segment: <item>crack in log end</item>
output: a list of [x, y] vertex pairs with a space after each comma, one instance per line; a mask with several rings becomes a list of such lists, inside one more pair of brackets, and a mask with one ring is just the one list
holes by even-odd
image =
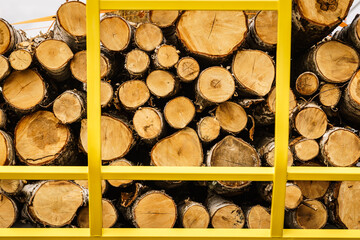
[[336, 10], [338, 6], [338, 2], [337, 1], [339, 0], [317, 0], [317, 2], [316, 6], [318, 10], [325, 11], [334, 11]]
[[210, 84], [211, 87], [214, 88], [221, 88], [221, 80], [217, 79], [213, 79]]
[[211, 26], [210, 32], [208, 36], [208, 40], [209, 39], [214, 27], [216, 20], [216, 12]]

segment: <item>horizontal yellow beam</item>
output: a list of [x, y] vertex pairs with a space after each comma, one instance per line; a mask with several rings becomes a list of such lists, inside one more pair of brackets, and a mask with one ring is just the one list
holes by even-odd
[[235, 180], [268, 181], [272, 181], [274, 169], [270, 167], [167, 167], [145, 166], [102, 166], [102, 179], [121, 179], [144, 180], [182, 180], [186, 181], [209, 180], [229, 180], [227, 181]]
[[340, 239], [338, 240], [345, 239], [360, 239], [360, 230], [338, 229], [320, 229], [316, 230], [308, 229], [284, 229], [283, 232], [283, 238], [286, 239], [296, 239], [300, 240], [319, 239], [329, 239], [334, 240]]
[[22, 240], [27, 239], [49, 239], [53, 240], [64, 239], [89, 239], [90, 235], [90, 230], [87, 228], [0, 228], [0, 239]]
[[236, 9], [247, 10], [276, 10], [278, 7], [278, 0], [221, 0], [223, 1], [215, 0], [100, 0], [100, 9], [104, 9], [111, 10], [109, 9], [134, 10], [216, 10], [232, 10]]
[[307, 180], [330, 181], [335, 181], [356, 180], [360, 180], [360, 168], [356, 167], [288, 167], [288, 180]]
[[68, 166], [63, 167], [61, 166], [0, 166], [0, 179], [14, 179], [37, 180], [76, 180], [87, 179], [87, 171], [88, 171], [86, 166], [78, 166], [80, 167]]

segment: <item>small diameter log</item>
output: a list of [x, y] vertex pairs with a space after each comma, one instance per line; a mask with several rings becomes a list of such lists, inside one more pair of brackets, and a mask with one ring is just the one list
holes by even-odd
[[63, 81], [70, 77], [71, 75], [69, 67], [70, 60], [73, 58], [74, 54], [65, 42], [59, 40], [49, 39], [42, 42], [37, 46], [35, 54], [39, 62], [49, 75], [51, 77], [59, 81]]
[[28, 165], [73, 165], [77, 159], [74, 156], [74, 141], [69, 128], [65, 125], [61, 124], [52, 112], [46, 111], [38, 111], [22, 118], [16, 125], [14, 136], [15, 148], [20, 161]]
[[[107, 181], [111, 186], [116, 187], [126, 187], [132, 184], [133, 180], [107, 180]], [[109, 166], [132, 166], [135, 165], [131, 162], [123, 158], [114, 161], [109, 164]]]
[[168, 69], [174, 66], [179, 60], [179, 56], [178, 51], [174, 46], [163, 44], [155, 49], [155, 54], [153, 55], [154, 63], [157, 68], [164, 69]]
[[18, 30], [17, 30], [5, 20], [1, 18], [0, 19], [0, 55], [4, 55], [8, 56], [9, 53], [13, 51], [17, 44], [26, 40], [26, 37]]
[[292, 27], [293, 51], [300, 52], [310, 47], [318, 42], [331, 33], [342, 21], [346, 17], [353, 2], [353, 0], [347, 0], [341, 1], [337, 0], [333, 1], [329, 0], [296, 0], [293, 2], [292, 23]]
[[300, 137], [293, 140], [289, 144], [294, 157], [297, 160], [303, 162], [309, 161], [317, 157], [319, 153], [319, 145], [316, 140], [304, 138], [305, 137]]
[[113, 99], [114, 92], [112, 87], [110, 83], [105, 81], [101, 81], [100, 84], [100, 92], [101, 90], [100, 96], [101, 94], [100, 99], [101, 107], [104, 108], [110, 105]]
[[132, 222], [135, 227], [140, 228], [172, 228], [176, 222], [177, 214], [177, 207], [175, 203], [171, 197], [162, 191], [149, 191], [142, 195], [138, 197], [131, 207], [127, 209], [126, 217]]
[[7, 194], [12, 195], [16, 195], [21, 192], [22, 188], [24, 187], [24, 183], [26, 183], [26, 181], [22, 180], [7, 179], [4, 179], [0, 180], [0, 191], [2, 191], [6, 193]]
[[0, 81], [4, 79], [9, 75], [11, 71], [10, 64], [8, 60], [5, 56], [1, 55], [0, 56]]
[[163, 41], [163, 35], [161, 29], [155, 25], [150, 23], [144, 23], [140, 25], [136, 28], [135, 35], [135, 42], [136, 46], [140, 48], [142, 50], [149, 52], [155, 50], [155, 48], [159, 46]]
[[316, 200], [309, 199], [305, 200], [294, 210], [287, 212], [286, 213], [285, 223], [291, 228], [300, 229], [320, 229], [324, 227], [327, 221], [328, 217], [327, 209], [322, 202]]
[[133, 29], [127, 21], [121, 17], [117, 15], [112, 14], [108, 14], [101, 18], [100, 25], [100, 40], [103, 46], [107, 49], [111, 51], [118, 52], [126, 50], [130, 44], [133, 33]]
[[295, 184], [300, 188], [302, 193], [305, 198], [310, 199], [321, 199], [326, 193], [329, 187], [330, 183], [329, 181], [294, 181]]
[[[229, 135], [224, 138], [213, 146], [207, 155], [206, 164], [209, 167], [222, 167], [220, 166], [229, 167], [259, 167], [261, 163], [259, 156], [256, 150], [249, 144], [243, 140]], [[209, 183], [209, 188], [215, 191], [216, 193], [230, 196], [231, 195], [236, 195], [242, 193], [246, 187], [250, 185], [252, 181], [214, 181]]]
[[130, 207], [138, 198], [138, 197], [150, 189], [146, 186], [145, 186], [138, 182], [133, 183], [135, 184], [130, 185], [130, 187], [125, 189], [122, 191], [120, 193], [119, 202], [118, 200], [117, 206], [122, 212], [126, 217], [126, 209]]
[[293, 112], [292, 117], [293, 128], [300, 134], [306, 138], [311, 139], [317, 139], [324, 135], [325, 131], [326, 132], [328, 120], [327, 121], [327, 116], [323, 110], [317, 105], [313, 103], [309, 103], [300, 107]]
[[9, 56], [9, 60], [10, 64], [13, 69], [21, 71], [22, 70], [28, 69], [31, 65], [33, 61], [33, 52], [28, 49], [16, 49], [18, 50], [14, 50]]
[[[80, 186], [85, 189], [88, 189], [88, 180], [74, 180], [74, 182]], [[101, 193], [103, 194], [105, 193], [107, 189], [107, 185], [106, 180], [101, 180]]]
[[188, 50], [192, 53], [205, 57], [211, 60], [225, 60], [226, 57], [230, 55], [244, 42], [248, 29], [246, 16], [243, 11], [185, 11], [180, 18], [177, 25], [177, 35], [179, 39], [185, 47]]
[[344, 41], [345, 42], [351, 45], [359, 51], [360, 51], [360, 21], [359, 23], [360, 15], [358, 14], [357, 14], [351, 24], [347, 26], [342, 28], [341, 31], [336, 32], [336, 33], [333, 38]]
[[70, 124], [80, 120], [85, 116], [86, 110], [86, 94], [82, 92], [75, 90], [67, 90], [56, 98], [54, 101], [53, 106], [53, 111], [55, 115], [60, 121], [61, 123], [66, 124]]
[[6, 102], [16, 111], [20, 113], [26, 113], [36, 109], [39, 104], [43, 103], [47, 95], [46, 85], [43, 79], [38, 72], [34, 70], [28, 69], [23, 71], [15, 71], [8, 76], [4, 81], [3, 86], [3, 96]]
[[340, 227], [344, 228], [353, 229], [360, 229], [360, 209], [358, 206], [360, 199], [360, 195], [358, 194], [360, 190], [360, 181], [344, 181], [342, 182], [337, 182], [331, 185], [328, 192], [324, 197], [325, 203], [329, 210], [329, 216], [331, 221]]
[[145, 74], [149, 67], [150, 63], [150, 59], [148, 55], [143, 51], [138, 49], [134, 49], [127, 54], [125, 58], [125, 67], [128, 72], [134, 77], [138, 76], [142, 76]]
[[15, 152], [12, 139], [7, 133], [1, 130], [0, 131], [0, 166], [13, 165], [15, 164]]
[[310, 96], [316, 92], [319, 87], [319, 82], [318, 78], [315, 73], [309, 72], [304, 72], [298, 76], [295, 83], [295, 88], [297, 92], [298, 93], [303, 96]]
[[18, 209], [15, 202], [8, 196], [3, 193], [0, 193], [0, 228], [10, 228], [15, 222], [17, 218], [18, 214]]
[[338, 167], [347, 167], [352, 166], [356, 164], [360, 158], [360, 137], [356, 134], [354, 130], [349, 129], [345, 128], [336, 127], [331, 129], [330, 129], [324, 134], [319, 143], [320, 147], [320, 154], [325, 164]]
[[62, 40], [75, 52], [86, 48], [86, 6], [84, 3], [77, 1], [70, 1], [61, 5], [57, 12], [56, 16], [56, 20], [54, 26], [54, 39]]
[[[107, 199], [102, 199], [102, 228], [111, 228], [116, 222], [118, 218], [118, 215], [115, 207], [111, 201]], [[89, 208], [88, 206], [80, 209], [77, 215], [77, 225], [81, 228], [89, 228]]]
[[270, 227], [270, 222], [271, 218], [270, 209], [264, 207], [260, 205], [256, 205], [256, 206], [251, 207], [247, 210], [245, 215], [246, 217], [246, 223], [248, 228], [253, 229], [269, 229]]
[[181, 96], [173, 99], [167, 102], [164, 109], [164, 116], [167, 123], [172, 127], [176, 129], [181, 129], [186, 127], [192, 120], [195, 116], [195, 107], [191, 100], [185, 97]]
[[146, 84], [149, 89], [151, 93], [157, 97], [162, 98], [169, 97], [175, 94], [178, 88], [178, 84], [173, 75], [170, 73], [166, 71], [162, 70], [155, 70], [148, 75], [146, 79]]
[[125, 109], [130, 110], [135, 110], [139, 107], [143, 105], [148, 101], [150, 97], [150, 93], [148, 88], [144, 81], [138, 80], [129, 80], [120, 85], [117, 91], [117, 96], [120, 102]]
[[206, 204], [210, 214], [211, 220], [211, 225], [215, 228], [243, 228], [245, 221], [245, 217], [243, 212], [241, 208], [232, 202], [224, 199], [218, 195], [210, 193], [206, 200]]
[[264, 96], [269, 93], [275, 78], [275, 67], [274, 62], [270, 56], [264, 52], [257, 50], [242, 50], [237, 52], [233, 59], [232, 64], [232, 72], [240, 89], [239, 88], [240, 92], [249, 95]]
[[203, 162], [203, 152], [201, 144], [198, 137], [196, 133], [193, 129], [189, 128], [185, 128], [161, 140], [155, 144], [151, 151], [151, 165], [158, 166], [200, 166]]
[[323, 107], [324, 109], [324, 106], [326, 110], [326, 107], [335, 107], [339, 102], [341, 98], [342, 92], [339, 86], [338, 86], [334, 84], [327, 83], [327, 84], [322, 85], [319, 91], [319, 101]]
[[194, 58], [190, 57], [182, 57], [175, 66], [176, 68], [177, 75], [182, 82], [190, 82], [196, 79], [198, 76], [200, 72], [200, 67], [198, 63]]
[[0, 108], [0, 129], [4, 129], [6, 127], [7, 119], [8, 121], [7, 116], [4, 110]]
[[220, 124], [218, 120], [214, 117], [207, 116], [207, 117], [202, 118], [197, 124], [197, 132], [199, 137], [202, 142], [208, 143], [216, 139], [220, 134]]
[[210, 220], [210, 216], [207, 209], [200, 203], [192, 201], [187, 199], [182, 203], [178, 206], [179, 220], [180, 223], [182, 227], [187, 228], [207, 228], [209, 224]]
[[[275, 163], [275, 139], [273, 138], [263, 138], [263, 140], [261, 140], [259, 145], [257, 149], [258, 149], [258, 152], [265, 165], [269, 166], [274, 167]], [[289, 146], [288, 153], [288, 159], [287, 166], [292, 166], [293, 164], [293, 155]]]
[[276, 48], [277, 42], [277, 32], [278, 16], [277, 11], [259, 11], [254, 18], [250, 21], [249, 26], [249, 33], [246, 39], [247, 44], [253, 49], [257, 49], [262, 50], [268, 52], [274, 52]]
[[[102, 154], [101, 159], [104, 161], [112, 161], [122, 157], [128, 153], [134, 143], [134, 139], [131, 130], [128, 125], [121, 120], [117, 118], [103, 115], [101, 118], [101, 152]], [[87, 119], [83, 119], [81, 122], [80, 139], [80, 146], [87, 154], [88, 150], [88, 146]]]
[[144, 108], [139, 108], [135, 113], [133, 119], [133, 123], [134, 129], [141, 139], [151, 144], [157, 142], [164, 130], [164, 121], [161, 112], [154, 108], [146, 107], [142, 107]]
[[215, 116], [223, 130], [229, 133], [237, 134], [239, 133], [246, 127], [248, 119], [247, 114], [243, 108], [238, 104], [233, 102], [227, 101], [228, 102], [221, 103], [216, 109]]
[[343, 94], [343, 98], [341, 106], [341, 112], [344, 117], [348, 120], [355, 123], [359, 123], [360, 121], [360, 94], [359, 90], [360, 86], [360, 71], [357, 71], [352, 78]]
[[207, 106], [212, 105], [219, 103], [225, 102], [231, 98], [235, 91], [235, 83], [233, 77], [229, 71], [222, 67], [217, 66], [213, 66], [206, 69], [202, 71], [200, 75], [196, 84], [196, 105], [199, 105], [201, 109]]
[[305, 70], [310, 71], [316, 74], [321, 80], [332, 83], [343, 83], [349, 80], [355, 72], [359, 66], [359, 56], [355, 49], [341, 42], [334, 40], [323, 42], [314, 47], [307, 53], [303, 59], [301, 64], [304, 66]]
[[61, 227], [71, 223], [76, 214], [78, 208], [85, 204], [88, 201], [86, 192], [78, 185], [72, 182], [60, 180], [62, 181], [44, 181], [31, 184], [25, 185], [22, 191], [27, 200], [22, 213], [23, 217], [30, 219], [30, 220], [45, 226], [57, 227]]

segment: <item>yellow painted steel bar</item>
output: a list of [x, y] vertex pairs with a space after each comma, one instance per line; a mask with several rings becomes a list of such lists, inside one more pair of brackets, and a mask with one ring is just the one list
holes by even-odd
[[322, 240], [329, 239], [333, 240], [338, 239], [360, 239], [360, 231], [359, 229], [355, 230], [349, 229], [284, 229], [283, 234], [284, 239], [297, 239], [301, 240], [318, 239], [324, 239]]
[[222, 0], [100, 0], [100, 9], [110, 9], [133, 10], [199, 10], [262, 10], [276, 10], [278, 6], [278, 0]]
[[360, 181], [360, 168], [356, 167], [288, 167], [288, 180], [306, 180], [329, 181], [346, 181], [344, 180]]
[[102, 210], [101, 177], [101, 145], [100, 122], [101, 116], [100, 93], [100, 21], [99, 17], [100, 11], [99, 0], [89, 0], [86, 5], [87, 51], [87, 113], [88, 135], [88, 164], [89, 174], [88, 178], [89, 190], [89, 223], [91, 236], [101, 236], [102, 232]]
[[274, 168], [268, 167], [195, 167], [166, 167], [144, 166], [102, 166], [102, 179], [121, 179], [144, 180], [182, 180], [186, 181], [207, 180], [224, 180], [228, 181], [235, 180], [262, 181], [272, 181], [273, 177]]
[[29, 239], [52, 239], [50, 240], [57, 239], [65, 239], [84, 238], [90, 236], [90, 230], [87, 228], [0, 228], [0, 238], [4, 237], [7, 239], [16, 239], [23, 240], [24, 238]]
[[279, 0], [278, 17], [277, 55], [276, 60], [276, 102], [275, 125], [275, 159], [273, 189], [272, 195], [271, 220], [271, 237], [282, 237], [284, 221], [285, 195], [287, 176], [288, 139], [289, 133], [289, 100], [290, 78], [291, 38], [291, 19], [292, 1], [288, 0]]

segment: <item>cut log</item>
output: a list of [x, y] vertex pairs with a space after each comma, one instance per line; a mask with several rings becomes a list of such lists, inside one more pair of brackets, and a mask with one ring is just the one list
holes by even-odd
[[147, 186], [145, 186], [138, 182], [136, 182], [132, 185], [130, 185], [130, 187], [125, 189], [122, 191], [121, 191], [118, 203], [117, 202], [117, 206], [122, 212], [126, 217], [126, 213], [127, 209], [128, 208], [136, 201], [138, 197], [144, 193], [149, 190]]
[[196, 79], [198, 76], [200, 72], [200, 67], [198, 63], [194, 58], [190, 57], [182, 57], [178, 62], [175, 67], [176, 67], [177, 74], [180, 80], [184, 82], [190, 82]]
[[[117, 212], [115, 207], [110, 200], [106, 199], [102, 199], [102, 228], [110, 228], [117, 222], [118, 216]], [[79, 211], [77, 215], [77, 225], [81, 228], [89, 228], [89, 207], [84, 207], [79, 210]]]
[[346, 17], [353, 2], [353, 0], [345, 0], [341, 1], [337, 0], [296, 0], [293, 2], [292, 23], [292, 50], [295, 52], [300, 52], [310, 47], [318, 42], [331, 33]]
[[211, 225], [215, 228], [243, 228], [245, 221], [245, 217], [243, 212], [241, 208], [232, 202], [228, 200], [226, 200], [219, 196], [215, 194], [210, 193], [206, 200], [206, 204], [210, 214], [211, 220]]
[[86, 48], [86, 5], [79, 1], [70, 1], [61, 5], [57, 12], [56, 16], [56, 20], [54, 26], [54, 39], [62, 40], [75, 52]]
[[22, 215], [32, 221], [45, 226], [57, 227], [61, 227], [71, 223], [76, 214], [78, 208], [85, 204], [87, 201], [87, 195], [81, 187], [73, 182], [60, 180], [62, 181], [44, 181], [25, 185], [22, 191], [27, 200], [23, 210]]
[[18, 49], [11, 52], [11, 54], [9, 56], [9, 60], [10, 64], [13, 69], [21, 71], [22, 70], [28, 69], [31, 65], [33, 61], [33, 52], [28, 49]]
[[143, 105], [148, 101], [150, 97], [150, 93], [148, 88], [144, 81], [138, 80], [129, 80], [120, 85], [120, 86], [117, 91], [117, 96], [120, 102], [125, 109], [130, 110], [135, 110], [139, 107]]
[[43, 103], [46, 98], [47, 94], [46, 85], [43, 79], [37, 71], [28, 69], [23, 71], [15, 71], [8, 76], [4, 81], [2, 94], [5, 100], [14, 110], [20, 113], [26, 113], [35, 110], [37, 106]]
[[150, 64], [150, 60], [149, 56], [145, 52], [138, 49], [134, 49], [127, 54], [125, 58], [125, 67], [130, 74], [135, 77], [138, 76], [143, 76], [146, 72], [148, 69]]
[[271, 221], [270, 209], [264, 207], [260, 205], [257, 205], [252, 207], [247, 210], [245, 215], [246, 217], [246, 223], [248, 228], [253, 229], [269, 229], [270, 227], [270, 219]]
[[127, 49], [131, 41], [133, 30], [129, 23], [121, 17], [117, 15], [112, 14], [108, 14], [101, 18], [100, 25], [100, 40], [105, 48], [111, 51], [118, 52], [123, 51]]
[[174, 46], [163, 44], [155, 49], [155, 53], [153, 56], [155, 66], [160, 69], [168, 69], [174, 66], [179, 60], [179, 52]]
[[146, 142], [151, 144], [157, 142], [164, 130], [164, 123], [163, 118], [161, 112], [154, 108], [146, 107], [142, 107], [144, 108], [139, 108], [135, 113], [133, 119], [133, 123], [134, 129], [141, 138], [143, 140]]
[[149, 52], [155, 50], [155, 48], [159, 46], [163, 41], [163, 35], [161, 29], [155, 25], [150, 23], [144, 23], [140, 25], [136, 28], [135, 35], [135, 44], [142, 50]]
[[173, 99], [167, 102], [164, 109], [164, 116], [167, 123], [172, 127], [176, 129], [181, 129], [186, 127], [192, 120], [195, 116], [195, 107], [191, 100], [185, 97], [181, 96]]
[[142, 195], [138, 197], [131, 207], [128, 208], [126, 217], [132, 222], [135, 227], [140, 228], [172, 228], [176, 222], [177, 214], [177, 207], [175, 203], [171, 197], [162, 191], [149, 191]]
[[0, 131], [0, 166], [13, 165], [15, 164], [15, 152], [12, 139], [7, 133], [1, 130]]
[[18, 30], [17, 30], [5, 20], [1, 18], [0, 19], [0, 55], [4, 55], [7, 56], [13, 51], [17, 44], [26, 40], [26, 38], [24, 34]]
[[49, 76], [59, 81], [63, 81], [70, 77], [71, 75], [69, 67], [70, 60], [73, 58], [74, 54], [65, 42], [59, 40], [49, 39], [42, 42], [37, 46], [35, 54], [38, 60], [41, 65], [47, 72]]
[[315, 73], [309, 72], [304, 72], [297, 77], [295, 84], [296, 91], [301, 95], [304, 96], [309, 96], [315, 93], [319, 87], [319, 82], [318, 78]]
[[[110, 116], [106, 116], [102, 115], [101, 118], [101, 159], [106, 162], [107, 161], [112, 161], [120, 158], [126, 155], [133, 145], [134, 144], [134, 140], [131, 129], [121, 120], [117, 118]], [[80, 146], [87, 154], [88, 150], [88, 144], [87, 119], [83, 119], [81, 122], [80, 139]]]
[[100, 92], [101, 98], [100, 99], [101, 107], [104, 108], [110, 105], [112, 101], [114, 93], [113, 89], [110, 83], [105, 81], [101, 81], [100, 84], [100, 88], [101, 94]]
[[319, 153], [319, 145], [316, 141], [312, 139], [308, 139], [303, 137], [300, 137], [293, 140], [289, 144], [293, 154], [294, 158], [299, 161], [304, 162], [309, 161], [317, 157]]
[[6, 127], [7, 121], [7, 119], [8, 121], [7, 116], [4, 110], [0, 108], [0, 129], [4, 129]]
[[323, 203], [317, 200], [307, 199], [302, 202], [295, 210], [290, 211], [286, 213], [286, 218], [285, 222], [290, 228], [301, 229], [320, 229], [324, 227], [327, 222], [328, 216], [327, 210]]
[[9, 75], [11, 71], [10, 64], [8, 60], [5, 56], [1, 55], [0, 56], [0, 81], [4, 79]]
[[[274, 167], [275, 165], [275, 140], [274, 138], [270, 138], [264, 137], [260, 142], [258, 146], [258, 152], [266, 167], [267, 166]], [[289, 146], [288, 153], [288, 159], [287, 166], [292, 166], [293, 164], [293, 155]]]
[[199, 137], [202, 142], [209, 143], [216, 139], [220, 134], [220, 124], [218, 120], [214, 117], [207, 116], [207, 117], [202, 118], [197, 124], [197, 132]]
[[10, 228], [15, 222], [18, 216], [18, 209], [15, 202], [9, 197], [3, 193], [0, 193], [0, 228]]
[[233, 53], [244, 41], [248, 30], [246, 15], [243, 11], [185, 11], [181, 16], [177, 25], [177, 35], [179, 39], [183, 44], [187, 50], [197, 55], [205, 57], [211, 60], [222, 60]]
[[173, 44], [177, 44], [176, 29], [176, 23], [178, 18], [180, 14], [180, 11], [175, 10], [177, 11], [165, 10], [166, 11], [160, 10], [150, 10], [149, 13], [149, 18], [150, 22], [161, 28], [165, 38], [166, 38], [166, 42]]
[[348, 120], [355, 123], [359, 123], [360, 121], [360, 94], [359, 90], [360, 86], [360, 71], [357, 71], [352, 78], [343, 94], [343, 100], [341, 106], [341, 112], [344, 117]]
[[[319, 143], [320, 147], [320, 154], [325, 164], [338, 167], [345, 167], [352, 166], [356, 164], [360, 158], [360, 137], [356, 134], [354, 130], [345, 128], [337, 127], [330, 129], [324, 134]], [[347, 149], [347, 151], [343, 150]]]
[[26, 183], [26, 181], [24, 180], [4, 179], [0, 180], [0, 191], [2, 191], [6, 193], [7, 194], [12, 195], [16, 195], [21, 192], [22, 188], [24, 187], [24, 183]]
[[319, 100], [322, 106], [327, 107], [334, 107], [339, 103], [342, 93], [341, 89], [337, 85], [328, 83], [323, 85], [322, 85], [319, 91]]
[[[111, 186], [116, 187], [126, 187], [132, 184], [133, 180], [107, 180], [107, 181]], [[135, 165], [131, 162], [123, 158], [114, 161], [109, 164], [109, 166], [132, 166]]]
[[74, 165], [77, 159], [75, 157], [74, 141], [69, 128], [65, 125], [61, 124], [52, 112], [44, 111], [39, 111], [23, 117], [17, 124], [14, 135], [15, 148], [20, 161], [28, 165]]
[[329, 187], [330, 183], [329, 181], [295, 181], [294, 183], [300, 188], [302, 193], [305, 198], [310, 199], [321, 199], [326, 193]]
[[207, 209], [200, 203], [192, 201], [187, 199], [183, 203], [178, 206], [179, 220], [180, 223], [182, 227], [187, 228], [207, 228], [209, 224], [210, 220], [210, 216]]
[[240, 89], [238, 90], [242, 93], [250, 95], [263, 96], [269, 93], [275, 78], [275, 69], [274, 62], [270, 56], [264, 52], [257, 50], [242, 50], [237, 52], [233, 59], [232, 64], [232, 72]]
[[268, 52], [274, 52], [276, 48], [277, 42], [277, 34], [278, 16], [277, 11], [259, 11], [254, 18], [250, 21], [249, 26], [249, 32], [246, 39], [247, 44], [253, 49], [257, 49], [262, 50]]
[[[230, 135], [224, 138], [213, 146], [207, 155], [206, 164], [209, 167], [259, 167], [261, 163], [259, 156], [256, 150], [249, 144], [240, 138], [236, 138]], [[252, 181], [214, 181], [209, 183], [209, 188], [215, 191], [216, 193], [224, 195], [236, 195], [242, 193], [246, 187], [250, 185]]]
[[198, 137], [196, 133], [193, 129], [189, 128], [185, 128], [161, 140], [152, 148], [151, 153], [151, 164], [155, 166], [200, 166], [203, 161], [203, 152], [201, 144]]
[[162, 70], [155, 70], [148, 75], [146, 79], [146, 84], [149, 89], [151, 93], [157, 97], [162, 98], [169, 97], [175, 94], [178, 88], [178, 82], [177, 82], [172, 74], [166, 71]]
[[243, 108], [239, 105], [238, 104], [233, 102], [228, 101], [220, 104], [216, 109], [215, 116], [223, 130], [229, 133], [237, 134], [239, 133], [246, 127], [248, 119], [247, 114]]
[[213, 66], [202, 71], [198, 79], [196, 86], [196, 105], [199, 105], [201, 109], [207, 106], [212, 105], [219, 103], [225, 102], [231, 98], [235, 91], [235, 83], [233, 78], [230, 72], [224, 68], [217, 66]]
[[[75, 183], [79, 185], [85, 189], [88, 189], [88, 180], [74, 180]], [[107, 185], [106, 180], [101, 180], [101, 193], [103, 194], [105, 193], [107, 189]]]
[[66, 124], [70, 124], [80, 120], [85, 116], [86, 110], [86, 97], [85, 93], [75, 90], [67, 90], [56, 98], [54, 101], [53, 106], [53, 111], [55, 116], [59, 119], [61, 123]]
[[357, 14], [351, 24], [347, 26], [342, 28], [341, 31], [336, 32], [333, 37], [334, 38], [345, 42], [353, 46], [358, 51], [360, 51], [360, 21], [359, 23], [360, 15], [358, 14]]
[[355, 72], [359, 66], [359, 56], [355, 49], [343, 43], [338, 41], [333, 40], [329, 41], [323, 42], [312, 48], [305, 56], [302, 60], [301, 66], [304, 66], [305, 70], [310, 71], [316, 74], [321, 80], [332, 83], [343, 83], [348, 81]]

